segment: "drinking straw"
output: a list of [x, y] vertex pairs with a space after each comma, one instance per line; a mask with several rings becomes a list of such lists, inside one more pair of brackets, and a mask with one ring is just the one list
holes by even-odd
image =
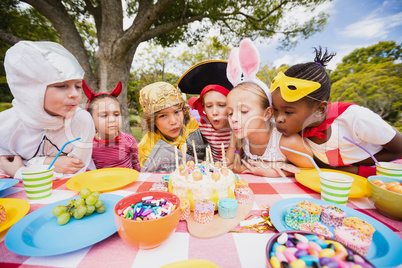
[[378, 161], [367, 149], [360, 145], [356, 142], [351, 139], [347, 138], [348, 137], [343, 136], [344, 139], [352, 143], [362, 149], [367, 152], [377, 165], [380, 166], [380, 163]]
[[65, 147], [67, 145], [73, 142], [82, 139], [80, 138], [80, 137], [73, 140], [67, 142], [63, 145], [54, 159], [48, 168], [48, 170], [52, 167], [55, 162]]
[[311, 156], [308, 155], [304, 153], [302, 153], [298, 151], [293, 150], [282, 146], [280, 146], [280, 148], [297, 154], [304, 156], [310, 159], [310, 160], [318, 171], [321, 177], [325, 177], [323, 173], [318, 166]]

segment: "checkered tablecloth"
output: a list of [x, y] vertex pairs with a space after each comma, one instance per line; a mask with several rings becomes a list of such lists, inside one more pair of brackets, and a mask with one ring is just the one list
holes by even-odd
[[[268, 241], [274, 234], [273, 230], [262, 233], [245, 230], [239, 233], [229, 233], [213, 239], [198, 239], [188, 234], [186, 222], [180, 222], [174, 234], [159, 247], [149, 250], [140, 250], [124, 242], [116, 233], [108, 238], [92, 246], [72, 252], [60, 255], [48, 257], [33, 257], [21, 256], [9, 251], [5, 245], [4, 240], [7, 230], [0, 233], [0, 267], [117, 267], [121, 268], [128, 267], [160, 267], [167, 264], [188, 259], [202, 259], [210, 261], [221, 267], [267, 267], [267, 262], [265, 250]], [[288, 198], [313, 198], [320, 199], [320, 194], [313, 191], [297, 182], [294, 178], [265, 178], [246, 174], [239, 177], [248, 181], [251, 188], [255, 193], [254, 205], [250, 214], [260, 216], [264, 206], [268, 207], [280, 200]], [[366, 214], [381, 222], [395, 232], [398, 236], [402, 238], [402, 222], [390, 219], [380, 214], [373, 206], [367, 198], [350, 199], [347, 206]], [[126, 196], [135, 192], [149, 190], [152, 184], [161, 180], [164, 174], [140, 173], [139, 178], [133, 183], [123, 188], [108, 193]], [[46, 199], [46, 203], [41, 203], [29, 201], [31, 207], [29, 213], [48, 204], [78, 195], [78, 193], [67, 189], [65, 185], [66, 180], [54, 181], [52, 196]], [[19, 183], [13, 187], [0, 192], [0, 198], [15, 198], [27, 200], [22, 183]], [[235, 230], [241, 230], [238, 226]]]

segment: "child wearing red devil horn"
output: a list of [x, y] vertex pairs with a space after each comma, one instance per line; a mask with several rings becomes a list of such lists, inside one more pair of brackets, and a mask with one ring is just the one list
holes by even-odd
[[87, 85], [83, 80], [83, 89], [85, 94], [88, 98], [87, 111], [91, 114], [95, 124], [96, 132], [93, 142], [93, 150], [92, 157], [97, 169], [111, 167], [124, 167], [134, 169], [140, 172], [140, 167], [138, 155], [138, 150], [137, 143], [134, 137], [125, 133], [119, 131], [122, 124], [121, 108], [117, 98], [121, 91], [122, 88], [121, 81], [111, 93], [101, 93], [95, 94]]

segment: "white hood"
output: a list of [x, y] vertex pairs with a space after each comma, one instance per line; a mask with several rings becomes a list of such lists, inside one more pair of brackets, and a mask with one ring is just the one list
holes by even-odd
[[44, 109], [44, 97], [47, 85], [59, 82], [76, 79], [83, 79], [84, 72], [75, 57], [62, 46], [53, 42], [42, 42], [20, 41], [6, 52], [4, 64], [5, 66], [7, 82], [14, 97], [12, 104], [14, 111], [19, 118], [31, 127], [39, 129], [58, 129], [64, 125], [64, 117], [50, 116]]
[[91, 159], [92, 151], [92, 141], [95, 131], [92, 119], [88, 112], [78, 108], [73, 117], [66, 119], [61, 116], [51, 116], [44, 109], [44, 98], [47, 85], [70, 80], [83, 79], [84, 72], [76, 58], [61, 45], [51, 42], [20, 41], [6, 52], [4, 64], [8, 84], [14, 97], [12, 108], [0, 113], [0, 155], [20, 155], [24, 160], [25, 165], [41, 165], [47, 156], [55, 156], [65, 142], [81, 136], [81, 141], [67, 145], [63, 151], [68, 155], [81, 159], [86, 165], [81, 172], [85, 171]]

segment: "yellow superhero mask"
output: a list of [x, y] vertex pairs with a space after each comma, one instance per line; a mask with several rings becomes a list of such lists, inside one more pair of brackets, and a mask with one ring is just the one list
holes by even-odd
[[[279, 72], [279, 73], [273, 80], [271, 84], [270, 93], [272, 93], [275, 89], [279, 88], [283, 99], [288, 102], [294, 102], [304, 97], [321, 87], [321, 84], [317, 82], [301, 79], [286, 76], [283, 72]], [[291, 89], [291, 87], [295, 89]]]

